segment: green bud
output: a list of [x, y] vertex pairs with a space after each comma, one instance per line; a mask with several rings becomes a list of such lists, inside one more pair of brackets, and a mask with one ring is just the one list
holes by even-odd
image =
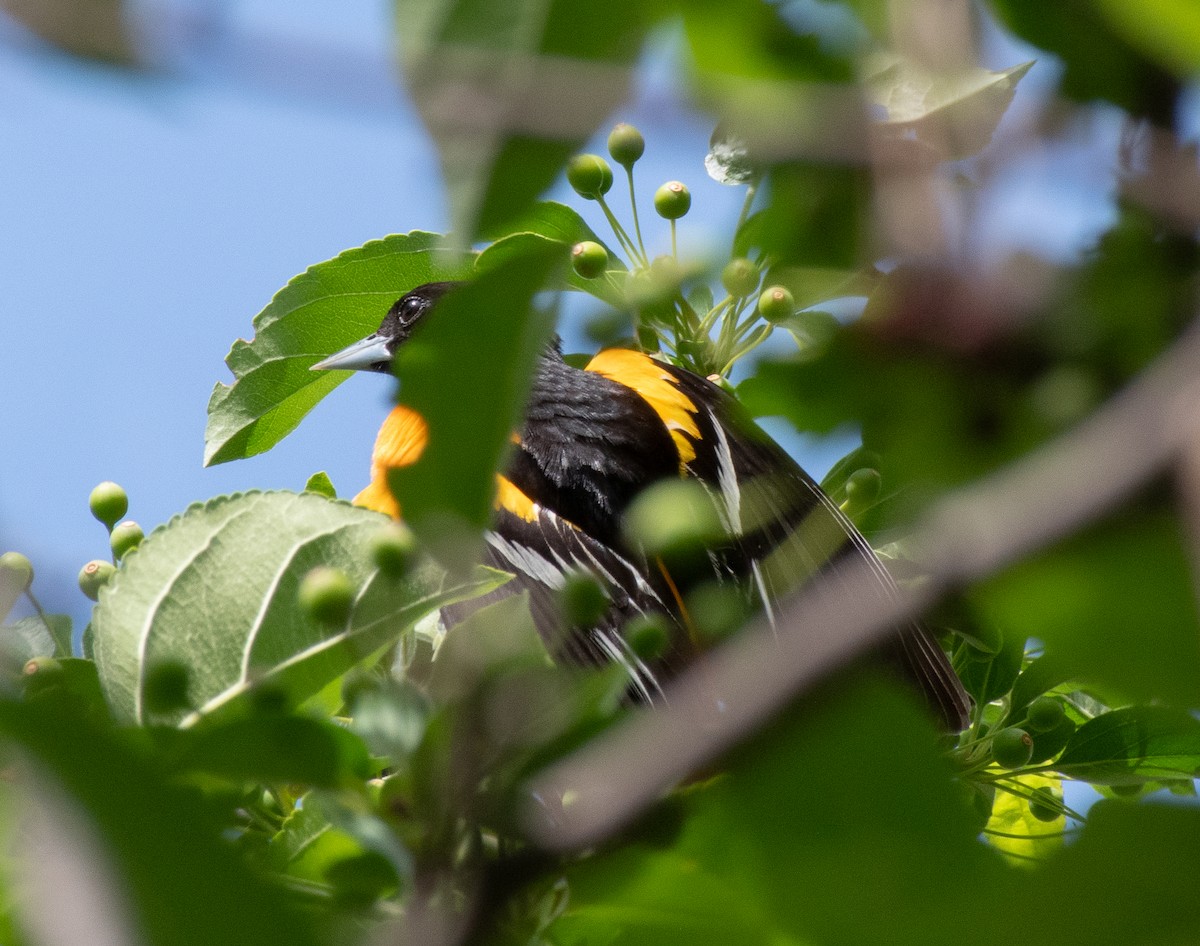
[[341, 688], [341, 694], [344, 705], [348, 711], [353, 711], [355, 704], [363, 694], [379, 690], [381, 681], [377, 674], [365, 668], [358, 667], [350, 670], [343, 678]]
[[1035, 797], [1029, 799], [1029, 808], [1033, 817], [1042, 822], [1052, 822], [1057, 820], [1063, 813], [1061, 806], [1061, 798], [1048, 787], [1039, 787], [1032, 792]]
[[182, 662], [172, 659], [158, 660], [147, 669], [142, 697], [144, 705], [151, 715], [170, 714], [191, 706], [188, 694], [190, 679], [190, 669]]
[[794, 314], [795, 308], [794, 295], [785, 287], [777, 285], [769, 287], [760, 295], [758, 303], [758, 312], [766, 321], [774, 323], [784, 320]]
[[642, 660], [651, 661], [658, 659], [666, 651], [670, 637], [664, 618], [660, 615], [644, 614], [631, 619], [625, 626], [623, 635], [631, 650]]
[[690, 192], [684, 184], [678, 181], [670, 181], [659, 187], [654, 196], [654, 205], [658, 214], [665, 219], [674, 220], [684, 217], [690, 208], [691, 202]]
[[28, 557], [21, 553], [14, 551], [9, 551], [0, 556], [0, 573], [5, 573], [18, 590], [23, 593], [31, 586], [34, 576], [33, 567]]
[[758, 268], [751, 260], [744, 258], [734, 258], [722, 269], [721, 278], [723, 286], [730, 295], [739, 298], [749, 296], [757, 289], [760, 279], [760, 273]]
[[1033, 749], [1033, 740], [1027, 731], [1014, 727], [1009, 727], [996, 733], [992, 740], [992, 753], [994, 761], [1002, 768], [1013, 769], [1026, 765], [1030, 760]]
[[330, 626], [340, 626], [345, 624], [351, 614], [355, 589], [350, 577], [341, 569], [318, 565], [307, 573], [302, 580], [298, 592], [298, 596], [301, 607], [312, 620]]
[[125, 515], [128, 509], [128, 497], [124, 489], [119, 485], [110, 481], [106, 481], [97, 485], [92, 491], [89, 497], [89, 509], [94, 517], [110, 529]]
[[54, 658], [45, 656], [39, 656], [26, 661], [22, 669], [25, 685], [25, 695], [31, 696], [53, 686], [60, 684], [65, 679], [65, 670], [60, 661]]
[[576, 571], [567, 575], [563, 586], [559, 592], [559, 599], [567, 625], [577, 627], [592, 627], [602, 619], [610, 603], [608, 593], [594, 574], [584, 571]]
[[139, 545], [145, 535], [139, 524], [131, 520], [127, 520], [113, 527], [110, 534], [110, 545], [114, 555], [119, 562], [131, 550]]
[[384, 526], [371, 538], [370, 549], [373, 562], [382, 573], [393, 578], [403, 577], [415, 562], [418, 552], [418, 545], [415, 535], [409, 527], [399, 522], [394, 522]]
[[586, 199], [595, 200], [607, 193], [613, 182], [613, 176], [611, 168], [607, 161], [598, 155], [582, 154], [574, 157], [567, 163], [567, 177], [571, 186], [578, 194]]
[[86, 564], [80, 572], [78, 578], [79, 587], [88, 598], [94, 601], [98, 600], [99, 590], [110, 581], [116, 572], [116, 568], [111, 562], [103, 560], [92, 560]]
[[736, 586], [714, 582], [707, 582], [686, 593], [685, 608], [693, 626], [705, 640], [716, 641], [725, 638], [740, 628], [748, 614], [747, 604], [742, 593]]
[[583, 241], [574, 245], [572, 249], [571, 258], [572, 265], [576, 273], [583, 278], [592, 279], [602, 275], [606, 270], [608, 262], [608, 254], [603, 246], [593, 241]]
[[639, 130], [634, 126], [624, 123], [619, 123], [611, 131], [607, 141], [608, 149], [611, 156], [620, 166], [630, 169], [643, 154], [645, 149], [645, 141]]
[[1026, 720], [1030, 729], [1036, 732], [1047, 732], [1057, 727], [1062, 721], [1065, 715], [1065, 710], [1060, 700], [1046, 696], [1035, 699], [1029, 706], [1026, 715]]
[[701, 484], [693, 480], [664, 480], [641, 492], [628, 507], [623, 523], [623, 532], [630, 544], [641, 548], [648, 557], [670, 559], [695, 556], [709, 546], [725, 539], [726, 535], [712, 498]]
[[881, 491], [882, 483], [882, 477], [877, 470], [866, 468], [854, 471], [845, 482], [846, 498], [842, 508], [852, 518], [866, 511], [877, 501]]

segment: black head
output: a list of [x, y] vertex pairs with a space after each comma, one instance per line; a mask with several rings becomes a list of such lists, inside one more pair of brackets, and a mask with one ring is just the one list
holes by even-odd
[[311, 370], [365, 370], [390, 373], [393, 355], [398, 347], [408, 340], [415, 328], [434, 307], [437, 301], [461, 283], [450, 281], [423, 284], [406, 293], [390, 307], [376, 332], [313, 365]]

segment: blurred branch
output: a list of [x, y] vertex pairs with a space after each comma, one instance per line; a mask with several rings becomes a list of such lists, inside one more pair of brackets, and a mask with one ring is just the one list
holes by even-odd
[[1200, 378], [1200, 334], [1193, 328], [1138, 379], [1079, 428], [1004, 471], [939, 503], [915, 532], [929, 578], [918, 590], [889, 594], [863, 562], [847, 568], [835, 581], [819, 582], [801, 594], [784, 612], [776, 636], [763, 622], [683, 675], [667, 691], [664, 707], [637, 716], [531, 781], [523, 819], [530, 839], [545, 848], [565, 851], [586, 848], [623, 826], [674, 785], [753, 732], [757, 726], [819, 680], [889, 634], [895, 626], [921, 613], [950, 588], [986, 577], [1016, 559], [1068, 534], [1113, 507], [1168, 468], [1195, 429], [1195, 394]]
[[73, 54], [118, 63], [133, 63], [136, 59], [136, 50], [125, 19], [122, 0], [0, 0], [0, 7], [44, 39]]

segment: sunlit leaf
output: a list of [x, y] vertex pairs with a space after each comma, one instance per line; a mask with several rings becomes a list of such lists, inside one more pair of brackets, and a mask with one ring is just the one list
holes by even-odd
[[1061, 799], [1061, 778], [1033, 774], [1015, 776], [1004, 784], [1013, 791], [997, 790], [991, 816], [985, 828], [985, 833], [990, 844], [1004, 853], [1013, 855], [1016, 863], [1025, 864], [1045, 858], [1051, 852], [1062, 845], [1066, 822], [1065, 814], [1050, 822], [1040, 820], [1031, 813], [1028, 796], [1038, 789], [1051, 790]]
[[210, 398], [205, 439], [205, 465], [210, 465], [263, 453], [289, 434], [318, 402], [349, 375], [339, 371], [311, 372], [310, 365], [375, 330], [392, 303], [407, 291], [426, 282], [466, 277], [470, 271], [470, 262], [453, 258], [446, 250], [446, 240], [435, 234], [419, 232], [390, 236], [344, 252], [305, 271], [288, 283], [254, 319], [255, 339], [235, 342], [225, 361], [236, 379], [232, 385], [217, 383]]
[[[124, 562], [94, 611], [95, 655], [105, 693], [115, 714], [123, 720], [148, 721], [150, 711], [144, 703], [148, 677], [159, 664], [181, 664], [187, 673], [187, 702], [201, 716], [235, 706], [257, 687], [269, 687], [286, 704], [296, 705], [358, 662], [399, 637], [417, 619], [445, 603], [494, 586], [496, 578], [448, 583], [432, 565], [401, 581], [388, 579], [374, 569], [368, 544], [386, 520], [380, 515], [310, 493], [237, 494], [197, 505], [150, 534]], [[350, 619], [343, 628], [324, 627], [302, 610], [297, 597], [298, 584], [308, 571], [319, 564], [344, 569], [359, 590]], [[171, 715], [156, 714], [154, 721], [178, 720], [186, 714], [183, 707]]]

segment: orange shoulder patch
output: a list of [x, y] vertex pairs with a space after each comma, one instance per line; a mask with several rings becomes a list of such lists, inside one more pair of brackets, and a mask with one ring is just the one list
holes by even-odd
[[497, 492], [494, 504], [496, 508], [502, 508], [527, 521], [535, 521], [538, 515], [536, 505], [530, 497], [504, 476], [496, 474]]
[[387, 482], [387, 470], [411, 465], [418, 459], [425, 448], [428, 438], [428, 428], [422, 417], [410, 408], [398, 406], [393, 409], [385, 420], [377, 436], [372, 455], [370, 484], [353, 499], [354, 504], [380, 512], [400, 519], [400, 511]]
[[701, 436], [694, 417], [699, 408], [675, 384], [671, 375], [654, 359], [643, 353], [622, 349], [608, 349], [597, 354], [586, 366], [586, 370], [598, 373], [633, 390], [653, 408], [667, 428], [679, 452], [682, 469], [696, 457], [695, 443]]

